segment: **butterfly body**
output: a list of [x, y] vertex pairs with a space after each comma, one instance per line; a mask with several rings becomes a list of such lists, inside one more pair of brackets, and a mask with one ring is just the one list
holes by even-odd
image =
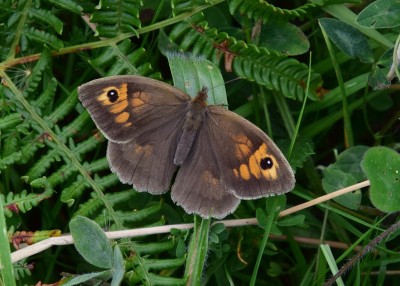
[[[257, 127], [248, 121], [223, 107], [214, 105], [207, 105], [207, 90], [203, 88], [193, 100], [185, 93], [165, 83], [139, 76], [114, 76], [91, 81], [78, 88], [79, 98], [89, 112], [97, 126], [109, 141], [107, 155], [111, 170], [116, 173], [122, 182], [130, 184], [138, 191], [144, 191], [154, 194], [162, 194], [171, 189], [172, 199], [189, 213], [195, 213], [205, 217], [221, 218], [234, 211], [242, 199], [253, 199], [288, 192], [294, 187], [295, 182], [294, 175], [286, 159], [269, 137]], [[175, 181], [171, 188], [171, 181], [176, 172]]]
[[203, 88], [194, 99], [190, 100], [187, 110], [181, 136], [180, 136], [175, 155], [174, 162], [178, 166], [182, 164], [187, 157], [192, 147], [196, 137], [197, 133], [203, 122], [206, 111], [207, 106], [206, 102], [207, 98], [207, 89]]

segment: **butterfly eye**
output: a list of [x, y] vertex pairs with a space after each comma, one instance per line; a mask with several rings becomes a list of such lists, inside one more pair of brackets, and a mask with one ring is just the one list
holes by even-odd
[[271, 169], [273, 166], [273, 160], [269, 157], [264, 157], [266, 158], [262, 158], [260, 162], [260, 165], [263, 170]]
[[113, 103], [117, 101], [119, 97], [118, 92], [117, 90], [113, 89], [112, 89], [107, 92], [107, 96], [109, 99], [111, 103]]

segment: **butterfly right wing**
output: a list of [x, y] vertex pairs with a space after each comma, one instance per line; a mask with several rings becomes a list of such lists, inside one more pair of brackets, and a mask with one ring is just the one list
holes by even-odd
[[118, 143], [126, 143], [159, 126], [164, 126], [175, 117], [176, 114], [180, 114], [190, 100], [188, 95], [176, 88], [162, 82], [139, 76], [113, 76], [94, 80], [83, 85], [78, 88], [79, 98], [84, 106], [89, 112], [98, 129], [103, 133], [108, 140]]

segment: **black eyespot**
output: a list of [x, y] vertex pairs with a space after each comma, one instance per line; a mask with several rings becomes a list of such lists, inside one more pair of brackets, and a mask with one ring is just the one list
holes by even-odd
[[266, 157], [262, 159], [261, 158], [260, 165], [263, 170], [271, 169], [273, 166], [273, 161], [270, 157]]
[[111, 103], [113, 103], [117, 101], [119, 97], [118, 92], [117, 90], [113, 89], [112, 89], [107, 92], [107, 96], [109, 99]]

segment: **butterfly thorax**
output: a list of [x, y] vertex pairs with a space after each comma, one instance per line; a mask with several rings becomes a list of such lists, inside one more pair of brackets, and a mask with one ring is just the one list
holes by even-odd
[[183, 126], [181, 136], [180, 136], [175, 154], [174, 161], [175, 165], [181, 165], [184, 161], [188, 155], [195, 141], [196, 136], [199, 129], [202, 124], [206, 110], [207, 104], [206, 102], [207, 98], [207, 88], [203, 86], [203, 88], [194, 99], [189, 102], [187, 108], [187, 112], [185, 117], [185, 121]]

